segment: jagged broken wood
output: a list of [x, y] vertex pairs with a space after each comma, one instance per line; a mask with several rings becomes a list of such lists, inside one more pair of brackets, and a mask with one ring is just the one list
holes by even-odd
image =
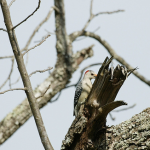
[[105, 141], [106, 143], [106, 118], [109, 112], [118, 107], [123, 105], [127, 105], [128, 104], [122, 101], [114, 101], [121, 87], [126, 79], [130, 74], [130, 73], [135, 70], [127, 70], [126, 67], [118, 65], [114, 70], [113, 79], [111, 79], [111, 68], [109, 68], [109, 64], [110, 64], [113, 58], [112, 56], [109, 60], [108, 57], [107, 57], [100, 68], [96, 79], [93, 85], [93, 87], [90, 94], [89, 95], [85, 104], [81, 106], [79, 115], [76, 117], [71, 126], [66, 136], [65, 135], [65, 140], [63, 140], [61, 149], [64, 150], [82, 150], [91, 149], [98, 150], [100, 149], [105, 150], [106, 148]]

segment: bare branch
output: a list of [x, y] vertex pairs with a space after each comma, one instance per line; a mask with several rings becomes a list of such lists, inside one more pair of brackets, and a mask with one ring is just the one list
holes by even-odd
[[41, 1], [39, 0], [38, 5], [34, 12], [31, 14], [21, 22], [12, 28], [13, 30], [18, 26], [24, 22], [30, 17], [39, 9]]
[[51, 35], [47, 35], [41, 42], [29, 49], [23, 53], [23, 56], [31, 50], [38, 46], [40, 46], [45, 40], [46, 42], [46, 39]]
[[0, 30], [7, 32], [7, 30], [2, 28], [0, 28]]
[[93, 8], [92, 9], [93, 5], [93, 0], [91, 0], [90, 9], [90, 16], [88, 20], [82, 30], [83, 31], [86, 29], [92, 20], [94, 18], [98, 16], [98, 15], [105, 14], [111, 14], [120, 12], [124, 12], [124, 10], [119, 10], [107, 12], [100, 12], [96, 14], [93, 14], [92, 10]]
[[95, 17], [102, 14], [112, 14], [122, 12], [126, 11], [124, 10], [116, 10], [114, 11], [110, 11], [104, 12], [100, 12], [94, 15]]
[[114, 121], [115, 119], [116, 118], [112, 116], [111, 111], [109, 114], [110, 118]]
[[93, 0], [91, 0], [90, 11], [90, 16], [94, 15], [93, 14], [92, 12], [93, 4]]
[[27, 43], [23, 49], [21, 51], [27, 50], [29, 45], [31, 42], [36, 33], [40, 28], [50, 17], [54, 9], [57, 10], [59, 10], [54, 6], [52, 7], [51, 7], [50, 11], [48, 13], [44, 19], [44, 21], [43, 19], [41, 23], [40, 21], [40, 23], [34, 30], [32, 34], [27, 42]]
[[[48, 85], [51, 84], [50, 90], [48, 90], [44, 96], [40, 100], [40, 98], [36, 101], [40, 109], [41, 108], [42, 108], [48, 104], [56, 94], [60, 92], [68, 83], [70, 79], [71, 78], [67, 78], [67, 72], [64, 71], [62, 66], [63, 62], [59, 60], [57, 60], [57, 65], [58, 63], [60, 64], [56, 66], [50, 76], [46, 78], [46, 80], [37, 87], [34, 91], [34, 95], [37, 97], [44, 93], [47, 88]], [[0, 145], [6, 141], [9, 138], [18, 130], [19, 130], [22, 125], [26, 123], [28, 119], [32, 116], [32, 113], [29, 105], [27, 99], [23, 100], [21, 104], [20, 104], [11, 112], [0, 122], [1, 126], [0, 127]], [[71, 73], [73, 74], [79, 67], [80, 64], [85, 60], [93, 56], [93, 49], [87, 48], [89, 49], [83, 49], [77, 52], [73, 55], [74, 60], [75, 61], [71, 64], [73, 68]], [[61, 78], [58, 78], [60, 75], [58, 71], [59, 70], [60, 70], [64, 73], [61, 76]], [[11, 126], [11, 128], [10, 129], [7, 125]], [[14, 112], [17, 115], [15, 116], [14, 117]], [[16, 120], [18, 123], [20, 124], [16, 124]], [[56, 87], [57, 85], [57, 89]]]
[[16, 0], [12, 0], [9, 5], [8, 8], [10, 9], [11, 6], [13, 2], [17, 1]]
[[1, 92], [0, 93], [1, 94], [3, 94], [10, 91], [19, 90], [27, 90], [27, 88], [13, 88], [15, 89], [11, 89]]
[[51, 85], [48, 86], [48, 87], [42, 95], [38, 97], [35, 98], [37, 99], [43, 97], [44, 97], [45, 93], [47, 92]]
[[0, 57], [0, 59], [13, 58], [15, 56], [2, 56], [4, 57]]
[[47, 71], [53, 69], [53, 67], [48, 67], [48, 69], [42, 70], [37, 70], [31, 73], [29, 76], [30, 77], [34, 74], [38, 72], [42, 73]]
[[[44, 124], [37, 104], [36, 99], [33, 92], [30, 80], [25, 66], [22, 54], [20, 53], [18, 56], [18, 52], [20, 51], [17, 40], [14, 30], [12, 28], [12, 23], [10, 14], [6, 0], [1, 0], [0, 2], [2, 10], [3, 15], [4, 17], [4, 21], [8, 32], [9, 40], [11, 44], [12, 50], [15, 56], [16, 61], [18, 65], [18, 69], [21, 76], [23, 82], [24, 88], [28, 88], [26, 89], [29, 91], [25, 92], [32, 111], [33, 116], [36, 123], [37, 128], [41, 139], [41, 141], [45, 150], [53, 150], [53, 148], [51, 144], [47, 135], [46, 130], [44, 126]], [[40, 6], [40, 2], [39, 0], [39, 4]], [[35, 10], [36, 11], [38, 8]]]
[[129, 107], [117, 110], [113, 110], [113, 112], [118, 112], [130, 109], [135, 107], [137, 105], [135, 104], [134, 104], [130, 106]]
[[10, 80], [11, 75], [13, 71], [14, 63], [14, 58], [12, 58], [12, 63], [10, 72], [7, 78], [4, 82], [0, 87], [1, 90], [2, 88], [5, 84], [6, 84], [8, 80]]
[[[71, 40], [74, 41], [77, 37], [82, 36], [90, 37], [98, 41], [99, 42], [104, 46], [111, 56], [115, 57], [113, 58], [115, 59], [123, 65], [126, 66], [129, 70], [136, 69], [134, 68], [129, 64], [120, 56], [116, 53], [114, 49], [104, 40], [98, 35], [92, 32], [84, 31], [85, 32], [81, 31], [76, 31], [78, 32], [75, 32], [71, 34], [70, 35]], [[142, 81], [149, 86], [150, 86], [150, 80], [147, 80], [146, 78], [136, 71], [134, 71], [133, 74]]]
[[48, 102], [52, 103], [58, 100], [61, 94], [61, 90], [58, 94], [57, 99], [56, 97], [53, 101], [53, 99]]

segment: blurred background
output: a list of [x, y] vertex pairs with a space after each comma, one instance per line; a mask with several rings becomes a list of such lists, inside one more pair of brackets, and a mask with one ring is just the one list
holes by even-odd
[[[108, 42], [116, 52], [119, 55], [125, 59], [131, 66], [139, 68], [138, 72], [150, 80], [150, 31], [150, 8], [149, 10], [150, 0], [143, 0], [145, 1], [138, 0], [94, 0], [93, 7], [93, 13], [123, 9], [126, 12], [122, 12], [108, 15], [100, 15], [92, 20], [86, 31], [93, 31], [99, 28], [95, 33]], [[41, 109], [41, 112], [46, 129], [51, 142], [55, 150], [59, 150], [62, 142], [71, 124], [74, 119], [73, 114], [73, 104], [75, 87], [71, 87], [63, 90], [61, 96], [56, 102], [50, 103]], [[128, 106], [121, 107], [117, 109], [127, 108], [129, 106], [136, 104], [134, 108], [119, 112], [111, 112], [112, 116], [115, 117], [114, 122], [108, 115], [107, 120], [107, 126], [116, 125], [130, 118], [134, 115], [139, 113], [146, 108], [150, 106], [150, 97], [149, 86], [141, 81], [132, 74], [125, 82], [115, 100], [123, 100], [128, 103]], [[8, 150], [12, 149], [21, 150], [44, 150], [39, 137], [33, 117], [31, 117], [28, 121], [9, 138], [5, 143], [0, 146], [0, 150]], [[28, 59], [27, 70], [29, 74], [36, 70], [42, 70], [48, 67], [54, 67], [56, 60], [56, 48], [55, 50], [56, 38], [52, 33], [51, 36], [40, 46], [29, 52]], [[90, 14], [90, 0], [65, 0], [66, 24], [67, 33], [69, 34], [82, 29], [89, 18]], [[36, 13], [25, 22], [15, 29], [17, 38], [20, 48], [23, 48], [35, 28], [45, 17], [50, 9], [54, 4], [54, 1], [42, 0], [40, 8]], [[84, 67], [93, 63], [101, 63], [109, 54], [105, 48], [95, 40], [89, 38], [85, 38], [82, 40], [78, 40], [73, 43], [73, 51], [75, 52], [94, 44], [94, 56], [84, 61], [73, 75], [70, 84], [76, 83], [80, 76], [80, 72]], [[16, 25], [34, 11], [38, 4], [38, 0], [16, 0], [10, 8], [10, 11], [13, 25]], [[12, 92], [8, 92], [0, 96], [0, 118], [1, 120], [27, 97], [23, 91], [14, 91]], [[29, 47], [29, 48], [41, 41], [44, 36], [48, 34], [48, 31], [54, 33], [55, 29], [54, 11], [50, 18], [39, 30], [33, 39]], [[12, 55], [12, 51], [8, 37], [7, 32], [0, 31], [0, 57], [5, 56]], [[0, 86], [6, 79], [10, 71], [11, 63], [11, 58], [6, 59], [0, 59]], [[31, 81], [33, 90], [49, 76], [49, 71], [41, 74], [37, 73], [31, 77]], [[18, 79], [19, 74], [16, 63], [16, 61], [11, 79], [12, 84]], [[2, 11], [0, 11], [0, 28], [6, 29], [3, 18]], [[21, 79], [17, 84], [13, 85], [12, 88], [23, 87]], [[9, 82], [0, 90], [3, 91], [9, 89]], [[88, 68], [97, 72], [98, 72], [100, 66]], [[114, 60], [114, 67], [119, 63]], [[7, 0], [8, 5], [11, 1]], [[25, 56], [25, 62], [28, 57]]]

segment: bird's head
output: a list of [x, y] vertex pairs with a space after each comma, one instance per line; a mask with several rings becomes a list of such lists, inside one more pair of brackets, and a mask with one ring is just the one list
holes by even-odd
[[85, 73], [84, 78], [87, 78], [91, 80], [91, 79], [95, 79], [97, 75], [94, 71], [90, 70], [87, 70]]

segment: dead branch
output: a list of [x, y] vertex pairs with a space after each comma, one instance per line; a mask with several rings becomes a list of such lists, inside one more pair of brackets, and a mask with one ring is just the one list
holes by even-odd
[[130, 106], [129, 107], [117, 110], [113, 110], [112, 112], [118, 112], [130, 109], [135, 107], [137, 105], [135, 104], [134, 104]]
[[27, 90], [26, 86], [25, 88], [17, 88], [6, 90], [2, 92], [0, 92], [0, 94], [3, 94], [10, 91], [19, 90], [25, 90], [23, 91]]
[[2, 56], [4, 57], [0, 57], [0, 59], [11, 58], [13, 58], [13, 56]]
[[36, 8], [32, 14], [31, 14], [26, 18], [22, 21], [12, 28], [13, 30], [24, 22], [29, 18], [39, 9], [41, 1], [39, 0], [37, 8]]
[[42, 41], [34, 46], [23, 53], [23, 56], [31, 50], [38, 46], [40, 46], [45, 40], [46, 42], [46, 39], [51, 35], [47, 35]]
[[51, 15], [54, 9], [58, 11], [59, 11], [58, 8], [57, 9], [54, 5], [53, 7], [51, 7], [50, 11], [48, 13], [44, 19], [45, 20], [42, 20], [39, 24], [34, 30], [32, 34], [27, 42], [27, 43], [23, 49], [21, 51], [27, 50], [29, 45], [30, 45], [31, 42], [36, 33], [45, 22], [47, 22]]
[[36, 97], [36, 99], [38, 99], [42, 97], [44, 97], [45, 93], [47, 92], [51, 85], [49, 85], [45, 91], [41, 96]]
[[[98, 148], [101, 149], [105, 149], [105, 143], [103, 146], [102, 142], [107, 139], [105, 139], [106, 124], [106, 118], [108, 114], [111, 111], [116, 108], [123, 105], [127, 105], [125, 102], [121, 101], [116, 101], [114, 102], [116, 96], [124, 82], [128, 76], [129, 72], [125, 69], [122, 73], [122, 69], [117, 66], [114, 71], [113, 78], [112, 80], [111, 77], [111, 70], [109, 67], [110, 62], [111, 64], [112, 58], [110, 59], [106, 58], [101, 67], [99, 70], [97, 77], [94, 83], [91, 91], [89, 95], [85, 104], [86, 105], [80, 105], [82, 106], [80, 109], [80, 114], [76, 117], [71, 126], [69, 129], [68, 133], [66, 135], [65, 139], [62, 143], [62, 145], [61, 149], [64, 150], [73, 150], [86, 149], [84, 150], [91, 149], [97, 149], [97, 145], [102, 146]], [[117, 83], [120, 83], [116, 85], [113, 85]]]
[[12, 58], [12, 63], [11, 67], [10, 72], [7, 78], [4, 82], [0, 87], [1, 90], [2, 88], [7, 82], [8, 81], [10, 80], [13, 70], [14, 64], [14, 58]]
[[[16, 60], [21, 77], [23, 82], [24, 88], [27, 88], [27, 91], [25, 92], [27, 97], [33, 114], [37, 127], [41, 140], [42, 143], [45, 150], [53, 150], [53, 148], [48, 138], [44, 125], [40, 112], [38, 106], [36, 102], [36, 99], [33, 92], [30, 80], [24, 63], [23, 57], [21, 53], [19, 55], [18, 52], [20, 51], [16, 37], [14, 30], [12, 28], [12, 23], [8, 6], [6, 0], [0, 0], [1, 8], [2, 8], [2, 12], [4, 17], [4, 21], [8, 32], [7, 32], [8, 34], [12, 49]], [[40, 6], [40, 2], [39, 0], [39, 4]], [[36, 11], [38, 9], [37, 7]], [[20, 25], [22, 23], [21, 21]]]
[[124, 12], [124, 10], [120, 10], [112, 11], [108, 12], [110, 11], [104, 12], [100, 12], [95, 14], [94, 15], [92, 10], [93, 8], [93, 0], [91, 0], [90, 11], [90, 16], [88, 20], [82, 30], [83, 32], [85, 30], [93, 19], [99, 15], [106, 14], [112, 14], [120, 12]]
[[42, 73], [47, 71], [53, 69], [53, 67], [48, 67], [48, 69], [42, 70], [37, 70], [31, 73], [29, 76], [30, 77], [34, 74], [38, 72]]
[[114, 121], [115, 119], [116, 118], [112, 116], [111, 111], [109, 114], [110, 118]]
[[0, 28], [0, 30], [7, 32], [7, 30], [2, 28]]
[[17, 0], [12, 0], [9, 5], [8, 7], [10, 10], [10, 8], [14, 1], [15, 2]]
[[[63, 62], [62, 60], [58, 60], [54, 69], [50, 76], [46, 78], [46, 80], [37, 87], [34, 92], [35, 97], [37, 97], [43, 94], [49, 85], [51, 84], [50, 89], [45, 93], [44, 97], [38, 99], [37, 102], [37, 103], [40, 109], [41, 108], [45, 106], [51, 101], [53, 97], [63, 89], [65, 88], [65, 87], [68, 83], [70, 79], [70, 78], [66, 77], [68, 76], [67, 72], [64, 71], [62, 66]], [[17, 131], [32, 115], [32, 113], [29, 105], [27, 99], [26, 99], [20, 104], [11, 112], [0, 122], [1, 126], [0, 127], [0, 144], [4, 143], [7, 139]], [[71, 73], [73, 74], [78, 68], [81, 63], [88, 58], [92, 57], [93, 55], [93, 49], [91, 48], [84, 49], [86, 48], [84, 48], [73, 55], [74, 62], [72, 64], [72, 68], [73, 68]], [[57, 87], [56, 89], [56, 85], [58, 85]], [[16, 114], [16, 116], [13, 115]], [[57, 71], [60, 70], [59, 72]], [[60, 73], [61, 70], [61, 75]], [[17, 124], [15, 123], [18, 122]], [[62, 73], [63, 71], [63, 75]]]
[[52, 103], [58, 100], [61, 94], [61, 90], [58, 94], [58, 96], [54, 99], [53, 99], [48, 102]]
[[[113, 58], [115, 59], [123, 65], [125, 66], [130, 70], [134, 69], [131, 65], [126, 62], [122, 57], [118, 55], [112, 47], [104, 40], [98, 35], [92, 32], [84, 31], [85, 32], [81, 31], [77, 31], [75, 32], [74, 32], [71, 34], [70, 35], [71, 40], [74, 41], [77, 37], [82, 36], [90, 37], [96, 40], [102, 44], [104, 46], [111, 56], [115, 57]], [[136, 71], [134, 71], [133, 74], [143, 82], [149, 86], [150, 86], [150, 80], [147, 80], [146, 78]]]
[[63, 0], [59, 1], [61, 0], [53, 0], [55, 1], [55, 5], [59, 10], [59, 12], [55, 10], [55, 19], [56, 35], [57, 41], [56, 45], [57, 53], [58, 53], [62, 55], [58, 57], [58, 59], [62, 59], [64, 60], [64, 64], [67, 66], [66, 69], [66, 70], [68, 73], [68, 78], [70, 78], [69, 76], [71, 76], [72, 64], [71, 66], [72, 61], [73, 61], [71, 57], [73, 53], [72, 48], [72, 44], [70, 40], [68, 35], [67, 34], [65, 20], [65, 15], [64, 2]]

